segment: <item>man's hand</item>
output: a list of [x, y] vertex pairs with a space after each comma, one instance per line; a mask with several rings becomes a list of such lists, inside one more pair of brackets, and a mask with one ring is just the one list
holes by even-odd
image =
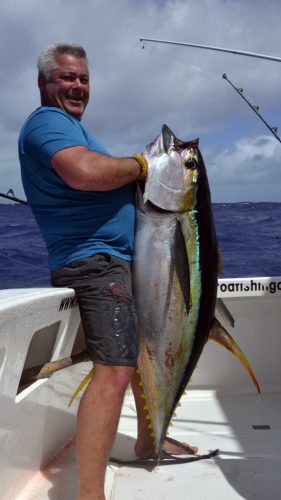
[[145, 181], [147, 175], [148, 169], [148, 163], [146, 159], [143, 155], [136, 153], [137, 154], [133, 154], [132, 157], [133, 158], [138, 161], [139, 164], [141, 169], [141, 172], [138, 178], [138, 180], [143, 181]]

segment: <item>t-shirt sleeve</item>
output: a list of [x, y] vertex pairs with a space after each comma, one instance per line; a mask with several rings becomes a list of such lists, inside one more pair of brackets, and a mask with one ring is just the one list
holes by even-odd
[[88, 147], [87, 141], [79, 122], [66, 114], [52, 108], [35, 114], [31, 117], [25, 127], [23, 142], [24, 153], [45, 164], [50, 166], [52, 156], [57, 152], [63, 149], [78, 146], [83, 146]]

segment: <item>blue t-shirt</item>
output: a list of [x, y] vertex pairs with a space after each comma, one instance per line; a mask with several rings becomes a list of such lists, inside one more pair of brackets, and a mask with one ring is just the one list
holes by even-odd
[[101, 252], [108, 253], [131, 261], [133, 245], [135, 214], [134, 186], [129, 185], [110, 191], [86, 191], [74, 189], [68, 186], [52, 167], [51, 158], [59, 150], [75, 146], [85, 146], [90, 150], [99, 152], [109, 156], [108, 152], [80, 122], [59, 108], [43, 106], [34, 111], [27, 119], [22, 128], [19, 139], [19, 156], [24, 189], [31, 208], [46, 243], [49, 255], [49, 269], [55, 269], [61, 267], [73, 261]]

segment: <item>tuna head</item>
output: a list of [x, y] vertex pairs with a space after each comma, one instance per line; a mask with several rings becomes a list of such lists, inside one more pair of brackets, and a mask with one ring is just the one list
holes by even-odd
[[151, 143], [145, 147], [144, 154], [148, 162], [149, 167], [143, 196], [144, 202], [149, 201], [159, 208], [173, 212], [182, 212], [193, 209], [196, 203], [196, 196], [198, 177], [198, 139], [193, 141], [185, 142], [179, 140], [167, 126], [163, 124], [161, 134]]

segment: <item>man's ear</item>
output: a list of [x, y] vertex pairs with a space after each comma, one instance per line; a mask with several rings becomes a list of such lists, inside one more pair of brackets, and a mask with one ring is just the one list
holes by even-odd
[[41, 94], [45, 91], [46, 85], [46, 79], [44, 75], [43, 74], [39, 74], [38, 77], [38, 86], [41, 93]]

